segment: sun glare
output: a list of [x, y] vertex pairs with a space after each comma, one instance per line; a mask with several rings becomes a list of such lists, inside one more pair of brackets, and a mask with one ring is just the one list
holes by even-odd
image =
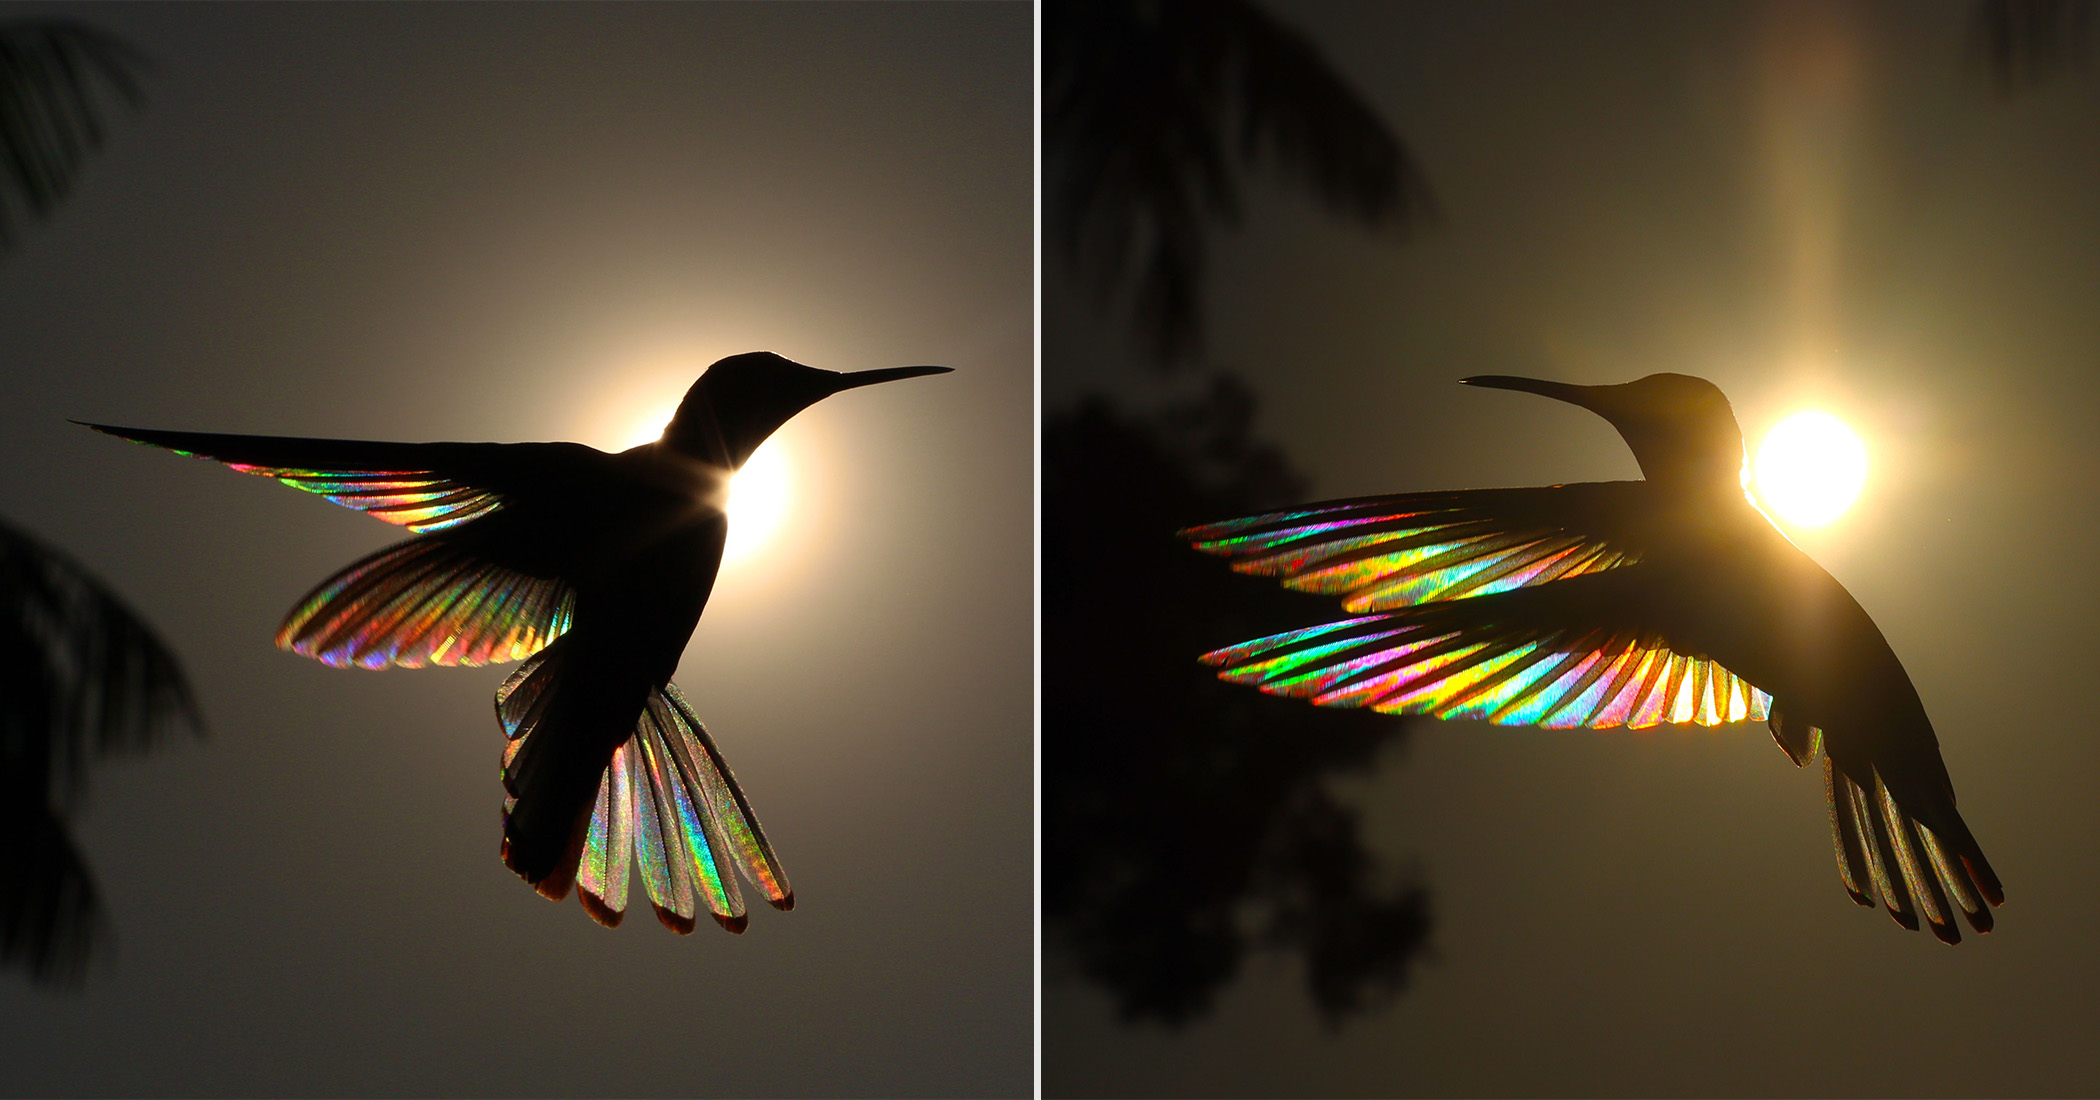
[[729, 530], [724, 555], [725, 564], [739, 559], [762, 547], [771, 540], [787, 514], [791, 493], [791, 471], [783, 450], [776, 439], [762, 445], [732, 478], [726, 510], [729, 518]]
[[1772, 428], [1758, 449], [1754, 465], [1757, 499], [1790, 523], [1816, 528], [1832, 522], [1849, 508], [1863, 488], [1866, 472], [1866, 449], [1858, 437], [1842, 421], [1827, 413], [1813, 410], [1794, 414]]
[[[763, 443], [731, 480], [728, 503], [729, 531], [724, 552], [724, 564], [732, 563], [763, 547], [775, 534], [788, 513], [792, 489], [791, 464], [778, 438]], [[658, 440], [676, 410], [676, 404], [654, 411], [631, 427], [625, 445], [631, 447]]]

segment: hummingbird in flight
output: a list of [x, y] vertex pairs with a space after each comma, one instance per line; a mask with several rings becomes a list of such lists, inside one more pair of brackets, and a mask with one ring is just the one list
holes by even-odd
[[275, 638], [281, 648], [338, 667], [378, 668], [525, 662], [498, 688], [494, 704], [505, 741], [503, 861], [542, 895], [560, 901], [573, 887], [590, 916], [610, 928], [623, 917], [634, 863], [659, 921], [680, 934], [692, 932], [702, 907], [732, 933], [748, 924], [738, 870], [778, 909], [792, 909], [795, 897], [751, 807], [704, 725], [670, 679], [716, 581], [726, 538], [729, 479], [767, 437], [801, 410], [844, 389], [950, 371], [946, 366], [912, 366], [839, 373], [759, 352], [719, 359], [693, 384], [660, 439], [611, 454], [577, 443], [394, 443], [154, 430], [86, 424], [98, 431], [267, 476], [417, 533], [350, 565], [318, 585], [287, 615]]
[[1616, 428], [1639, 462], [1642, 480], [1422, 493], [1331, 501], [1183, 530], [1196, 549], [1224, 557], [1240, 573], [1278, 577], [1287, 588], [1339, 598], [1350, 618], [1245, 642], [1203, 656], [1223, 680], [1322, 705], [1555, 728], [1641, 728], [1663, 723], [1722, 724], [1764, 719], [1780, 749], [1799, 767], [1821, 758], [1836, 860], [1845, 891], [1861, 906], [1883, 905], [1900, 925], [1958, 943], [1957, 910], [1978, 933], [1990, 931], [2003, 887], [1960, 813], [1932, 724], [1914, 686], [1881, 631], [1846, 589], [1773, 525], [1748, 495], [1742, 436], [1725, 395], [1705, 379], [1665, 372], [1618, 385], [1579, 385], [1506, 376], [1466, 377], [1464, 384], [1544, 395], [1589, 409]]

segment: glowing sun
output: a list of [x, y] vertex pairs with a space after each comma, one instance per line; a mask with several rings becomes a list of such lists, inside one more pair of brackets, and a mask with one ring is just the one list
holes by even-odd
[[[764, 547], [781, 528], [792, 503], [792, 462], [780, 439], [772, 438], [761, 445], [731, 479], [726, 510], [729, 526], [723, 559], [725, 565], [739, 560]], [[658, 440], [676, 409], [675, 404], [656, 411], [634, 425], [627, 435], [627, 447]]]
[[777, 440], [770, 440], [760, 446], [732, 478], [726, 508], [729, 524], [723, 562], [733, 562], [763, 547], [777, 533], [789, 510], [792, 486], [791, 469], [784, 450]]
[[1839, 419], [1825, 412], [1811, 410], [1793, 414], [1772, 428], [1758, 448], [1754, 464], [1756, 495], [1760, 502], [1791, 523], [1809, 527], [1825, 526], [1841, 515], [1853, 504], [1864, 484], [1867, 465], [1866, 449], [1857, 435]]

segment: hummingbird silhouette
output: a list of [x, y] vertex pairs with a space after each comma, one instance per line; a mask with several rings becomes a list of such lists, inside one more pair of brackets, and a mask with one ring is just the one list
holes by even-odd
[[1956, 908], [1977, 932], [1989, 932], [2003, 887], [1960, 814], [1932, 725], [1911, 680], [1877, 626], [1847, 591], [1769, 521], [1747, 494], [1742, 437], [1725, 395], [1706, 379], [1658, 373], [1623, 385], [1585, 386], [1505, 376], [1466, 377], [1466, 384], [1541, 394], [1589, 409], [1615, 426], [1638, 460], [1643, 480], [1354, 498], [1186, 529], [1196, 549], [1228, 558], [1238, 572], [1279, 577], [1288, 588], [1337, 597], [1355, 617], [1250, 641], [1204, 655], [1222, 679], [1322, 705], [1556, 728], [1766, 721], [1779, 747], [1800, 767], [1821, 755], [1837, 864], [1845, 890], [1862, 907], [1880, 900], [1899, 924], [1957, 944]]
[[727, 533], [726, 504], [730, 477], [769, 435], [804, 408], [848, 388], [950, 371], [935, 365], [841, 373], [804, 366], [770, 353], [749, 353], [718, 360], [694, 383], [659, 440], [613, 454], [575, 443], [392, 443], [151, 430], [87, 424], [95, 430], [267, 476], [416, 532], [418, 536], [369, 555], [322, 582], [291, 611], [275, 636], [278, 646], [336, 667], [473, 665], [525, 660], [495, 693], [496, 714], [505, 733], [503, 861], [544, 896], [560, 901], [573, 886], [592, 917], [610, 927], [623, 918], [633, 862], [660, 922], [682, 934], [693, 931], [699, 906], [734, 933], [748, 923], [736, 868], [780, 910], [793, 908], [793, 893], [748, 801], [692, 707], [669, 681], [715, 583]]

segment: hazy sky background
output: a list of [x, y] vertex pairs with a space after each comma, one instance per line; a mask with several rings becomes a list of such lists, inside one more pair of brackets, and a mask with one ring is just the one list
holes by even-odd
[[[1751, 443], [1788, 412], [1819, 405], [1849, 420], [1870, 447], [1869, 482], [1852, 514], [1822, 532], [1792, 532], [1872, 613], [1921, 689], [1969, 821], [2008, 886], [1997, 932], [1950, 949], [1847, 901], [1836, 875], [1819, 772], [1792, 769], [1762, 727], [1583, 732], [1426, 723], [1374, 776], [1345, 786], [1390, 867], [1418, 867], [1433, 894], [1433, 954], [1391, 1011], [1323, 1032], [1292, 961], [1256, 962], [1210, 1017], [1181, 1033], [1117, 1027], [1105, 996], [1050, 967], [1045, 996], [1045, 1085], [1051, 1092], [1297, 1094], [2090, 1094], [2100, 1080], [2100, 935], [2100, 741], [2092, 730], [2094, 547], [2100, 514], [2100, 75], [2074, 73], [2019, 99], [1999, 98], [1964, 54], [1970, 3], [1275, 3], [1270, 8], [1310, 34], [1409, 144], [1442, 204], [1442, 224], [1411, 239], [1367, 234], [1272, 186], [1254, 190], [1246, 230], [1217, 244], [1208, 314], [1211, 363], [1246, 375], [1263, 400], [1258, 427], [1314, 478], [1317, 496], [1638, 477], [1632, 457], [1601, 418], [1530, 395], [1466, 390], [1455, 379], [1483, 372], [1612, 383], [1667, 369], [1707, 376], [1728, 392]], [[1052, 279], [1046, 283], [1045, 402], [1054, 409], [1107, 382], [1133, 391], [1131, 356]], [[1331, 604], [1307, 600], [1307, 623], [1332, 617]]]
[[[1011, 1094], [1027, 1090], [1030, 1061], [1031, 9], [1025, 4], [926, 5], [108, 6], [54, 9], [120, 35], [155, 59], [146, 111], [119, 119], [76, 196], [0, 265], [0, 513], [70, 550], [131, 599], [186, 661], [211, 737], [100, 770], [77, 826], [115, 924], [119, 950], [70, 997], [0, 980], [0, 1090], [36, 1094]], [[728, 567], [677, 676], [751, 795], [799, 892], [794, 914], [759, 908], [746, 935], [671, 936], [639, 909], [615, 932], [536, 897], [498, 862], [500, 736], [489, 698], [508, 670], [338, 671], [273, 649], [274, 625], [310, 585], [401, 532], [274, 483], [91, 434], [64, 418], [175, 428], [408, 440], [576, 440], [616, 449], [720, 355], [762, 349], [833, 370], [939, 362], [955, 374], [844, 394], [805, 413], [774, 438], [791, 456], [797, 503], [768, 554]]]

